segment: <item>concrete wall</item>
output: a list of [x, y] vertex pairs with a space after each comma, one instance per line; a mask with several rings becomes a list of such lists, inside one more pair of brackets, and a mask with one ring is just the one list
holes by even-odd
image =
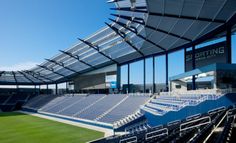
[[[184, 91], [187, 91], [187, 82], [185, 82], [178, 80], [174, 80], [176, 81], [171, 81], [171, 89], [169, 90], [173, 91], [178, 92]], [[177, 85], [180, 85], [182, 87], [180, 88], [176, 88]]]
[[73, 80], [74, 84], [74, 89], [77, 91], [82, 90], [86, 90], [103, 89], [107, 89], [105, 82], [105, 79], [106, 75], [112, 75], [117, 74], [117, 65], [115, 64], [106, 67], [94, 70], [90, 72], [88, 72], [84, 74], [79, 75]]
[[115, 72], [109, 72], [105, 73], [101, 73], [89, 75], [81, 75], [74, 79], [74, 84], [76, 92], [77, 91], [81, 90], [96, 89], [106, 89], [105, 78], [106, 75], [113, 75], [117, 73]]

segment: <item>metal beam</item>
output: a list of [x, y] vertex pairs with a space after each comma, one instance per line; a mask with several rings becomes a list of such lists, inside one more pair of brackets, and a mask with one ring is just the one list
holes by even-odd
[[182, 50], [182, 49], [191, 47], [193, 45], [197, 45], [202, 43], [210, 39], [215, 37], [215, 36], [224, 32], [227, 30], [227, 27], [231, 27], [236, 24], [236, 13], [226, 22], [228, 23], [222, 24], [222, 25], [207, 33], [199, 38], [194, 40], [194, 41], [187, 43], [177, 47], [167, 51], [170, 53], [175, 52], [175, 51]]
[[46, 82], [42, 80], [35, 76], [36, 75], [47, 80], [52, 81], [50, 82], [55, 82], [55, 81], [47, 77], [42, 75], [38, 72], [28, 71], [30, 70], [25, 70], [24, 72], [31, 75], [35, 78], [41, 81]]
[[[136, 12], [137, 11], [144, 12], [147, 10], [147, 6], [137, 6], [133, 8], [131, 7], [123, 7], [111, 8], [109, 9], [114, 10], [127, 11], [132, 11], [130, 12], [135, 11]], [[144, 10], [145, 10], [145, 11], [144, 11]]]
[[15, 72], [13, 70], [12, 73], [16, 84], [18, 87], [18, 82], [16, 78]]
[[155, 80], [156, 73], [155, 72], [155, 63], [156, 65], [155, 61], [155, 57], [153, 56], [152, 58], [153, 62], [152, 60], [153, 72], [153, 94], [156, 93]]
[[156, 31], [166, 34], [170, 35], [174, 37], [178, 38], [191, 42], [192, 40], [192, 39], [182, 36], [178, 35], [174, 33], [172, 33], [168, 31], [162, 30], [164, 29], [159, 29], [159, 28], [148, 25], [145, 23], [144, 19], [140, 18], [135, 18], [128, 16], [114, 14], [110, 14], [112, 15], [123, 19], [128, 20], [132, 22], [134, 22], [142, 25], [145, 26], [145, 27], [153, 30]]
[[44, 60], [48, 60], [46, 61], [53, 63], [62, 67], [66, 69], [75, 73], [80, 74], [80, 73], [64, 65], [65, 64], [61, 62], [61, 63], [58, 62], [54, 60], [46, 59]]
[[113, 3], [122, 1], [126, 1], [124, 0], [108, 0], [107, 3]]
[[226, 34], [226, 45], [228, 52], [227, 63], [231, 64], [232, 62], [232, 32], [231, 27], [227, 27]]
[[144, 81], [143, 79], [143, 86], [144, 84], [143, 89], [143, 93], [146, 93], [146, 58], [144, 58], [143, 63], [143, 77]]
[[74, 55], [71, 53], [65, 51], [59, 50], [61, 52], [64, 54], [65, 54], [73, 58], [86, 65], [94, 69], [98, 69], [97, 68], [88, 63], [87, 63], [84, 61], [80, 59], [78, 55]]
[[55, 88], [56, 92], [56, 96], [58, 93], [58, 85], [57, 82], [55, 86], [57, 87], [55, 87], [56, 89]]
[[[210, 39], [215, 38], [215, 36], [222, 33], [226, 31], [227, 27], [231, 27], [236, 24], [236, 13], [226, 22], [228, 23], [223, 24], [220, 26], [211, 31], [210, 31], [204, 35], [199, 38], [187, 43], [171, 49], [169, 50], [168, 51], [169, 54], [180, 50], [184, 50], [183, 49], [191, 47], [193, 45], [197, 45], [202, 43], [205, 42]], [[158, 52], [160, 53], [156, 53], [145, 56], [145, 58], [151, 57], [154, 56], [160, 56], [165, 54], [167, 52]], [[139, 57], [141, 58], [138, 58], [134, 60], [130, 60], [129, 62], [140, 60], [144, 58], [143, 57]], [[128, 63], [128, 62], [124, 62], [122, 63], [120, 64], [122, 65]]]
[[128, 77], [128, 93], [132, 92], [130, 90], [130, 63], [128, 63], [127, 67], [128, 65], [127, 69], [128, 67], [128, 73], [127, 71]]
[[222, 23], [220, 24], [225, 23], [227, 22], [225, 20], [215, 19], [206, 18], [200, 17], [194, 17], [181, 15], [177, 15], [164, 13], [152, 12], [148, 12], [147, 10], [143, 10], [140, 8], [141, 9], [134, 8], [136, 9], [132, 9], [129, 7], [125, 7], [121, 8], [111, 8], [111, 10], [125, 11], [134, 12], [146, 13], [152, 16], [158, 16], [172, 18], [182, 19], [189, 20], [194, 20], [207, 22]]
[[2, 75], [3, 74], [5, 73], [5, 71], [2, 71], [0, 73], [0, 78]]
[[166, 49], [164, 48], [152, 41], [142, 35], [138, 33], [136, 28], [134, 27], [131, 28], [129, 27], [125, 24], [121, 22], [119, 22], [109, 18], [109, 20], [110, 20], [121, 26], [126, 29], [134, 33], [139, 37], [146, 41], [159, 48], [164, 51], [166, 51]]
[[117, 65], [117, 88], [119, 92], [121, 88], [121, 84], [120, 86], [121, 82], [121, 66], [119, 65]]
[[[195, 53], [196, 49], [194, 44], [192, 47], [192, 70], [196, 69], [196, 62], [195, 57], [196, 51]], [[192, 90], [196, 90], [196, 78], [194, 74], [192, 77]]]
[[168, 82], [169, 84], [169, 66], [168, 53], [165, 54], [166, 70], [166, 91], [169, 91], [169, 87], [170, 89]]
[[55, 71], [53, 70], [55, 69], [51, 69], [45, 66], [40, 65], [36, 65], [44, 69], [52, 72], [63, 77], [64, 78], [68, 78], [66, 76]]
[[96, 46], [89, 42], [82, 39], [78, 38], [80, 41], [92, 48], [102, 55], [107, 58], [113, 62], [117, 64], [120, 64], [112, 58], [101, 51], [100, 52], [100, 47]]
[[25, 75], [23, 72], [19, 71], [17, 72], [21, 74], [33, 84], [35, 85], [35, 82]]
[[127, 39], [122, 33], [121, 35], [121, 31], [118, 29], [114, 27], [107, 23], [105, 24], [108, 25], [112, 30], [116, 32], [116, 34], [117, 34], [121, 37], [122, 37], [125, 42], [130, 46], [143, 57], [146, 56], [136, 47], [128, 40]]

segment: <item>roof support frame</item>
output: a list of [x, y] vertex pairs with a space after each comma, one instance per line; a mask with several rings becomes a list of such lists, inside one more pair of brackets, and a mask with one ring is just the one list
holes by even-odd
[[208, 40], [209, 39], [214, 38], [215, 35], [216, 37], [216, 35], [226, 31], [227, 29], [227, 27], [232, 27], [235, 23], [236, 25], [236, 13], [227, 21], [228, 22], [224, 24], [209, 32], [197, 39], [193, 41], [180, 46], [173, 49], [168, 52], [174, 52], [182, 49], [191, 47], [193, 45], [197, 45]]
[[108, 0], [107, 3], [114, 3], [122, 1], [126, 1], [124, 0]]
[[[40, 81], [45, 84], [47, 83], [47, 82], [37, 77], [36, 77], [34, 73], [31, 73], [27, 71], [21, 71], [25, 74], [27, 74], [32, 76], [36, 79]], [[44, 76], [39, 76], [41, 77], [48, 80], [49, 79], [42, 77]], [[49, 81], [51, 81], [50, 79]]]
[[[175, 34], [161, 29], [145, 24], [147, 23], [143, 20], [145, 19], [139, 18], [135, 18], [128, 16], [114, 14], [110, 14], [112, 15], [123, 19], [129, 20], [129, 21], [137, 23], [142, 25], [146, 27], [155, 31], [156, 31], [166, 34], [170, 35], [177, 38], [185, 40], [189, 42], [190, 42], [193, 40], [186, 37]], [[141, 21], [143, 22], [140, 22]]]
[[21, 74], [25, 77], [25, 78], [29, 80], [33, 85], [36, 85], [35, 82], [25, 75], [26, 74], [20, 71], [17, 72]]
[[2, 71], [0, 73], [0, 78], [2, 75], [3, 74], [5, 73], [5, 71]]
[[144, 53], [143, 53], [136, 47], [131, 43], [130, 42], [130, 41], [125, 39], [127, 38], [122, 34], [121, 35], [121, 31], [118, 29], [114, 27], [107, 23], [105, 24], [107, 25], [114, 31], [122, 38], [123, 38], [123, 39], [130, 47], [131, 45], [131, 49], [132, 48], [137, 52], [143, 57], [145, 56]]
[[80, 41], [92, 48], [105, 57], [111, 61], [117, 64], [120, 64], [112, 58], [101, 51], [100, 50], [99, 51], [100, 47], [96, 46], [89, 42], [82, 39], [78, 38]]
[[[49, 78], [42, 75], [38, 72], [36, 72], [25, 70], [27, 71], [23, 71], [26, 73], [33, 76], [35, 78], [43, 82], [44, 83], [45, 83], [47, 82], [37, 77], [38, 76], [45, 79], [51, 81], [51, 82], [55, 82], [55, 81]], [[35, 76], [36, 74], [37, 76]]]
[[133, 12], [133, 11], [137, 12], [135, 11], [140, 12], [138, 11], [143, 12], [145, 12], [147, 10], [147, 6], [135, 6], [135, 8], [129, 7], [124, 7], [112, 8], [109, 9], [113, 10], [117, 10], [124, 11], [128, 11]]
[[228, 49], [228, 54], [229, 52], [227, 59], [227, 63], [230, 63], [231, 65], [232, 61], [232, 27], [228, 26], [226, 30], [226, 46]]
[[63, 77], [64, 78], [68, 78], [66, 76], [55, 71], [53, 70], [55, 69], [51, 69], [45, 66], [40, 65], [36, 65], [44, 69], [52, 72]]
[[145, 10], [135, 9], [130, 9], [130, 7], [125, 7], [121, 8], [111, 8], [111, 10], [125, 11], [134, 12], [146, 13], [152, 16], [159, 16], [171, 18], [175, 18], [189, 20], [194, 20], [207, 22], [222, 23], [220, 24], [226, 23], [226, 21], [218, 19], [212, 19], [200, 17], [193, 17], [189, 16], [177, 15], [164, 13], [152, 12], [148, 12], [147, 10], [143, 11]]
[[[194, 40], [194, 41], [184, 44], [175, 48], [171, 49], [167, 51], [169, 54], [183, 49], [191, 47], [193, 45], [197, 45], [202, 43], [205, 42], [210, 39], [215, 38], [215, 36], [226, 31], [227, 29], [227, 27], [231, 27], [236, 24], [236, 13], [227, 21], [228, 22], [224, 24], [209, 32], [199, 38]], [[161, 52], [159, 53], [151, 54], [144, 57], [147, 58], [155, 56], [160, 56], [165, 54], [165, 52]], [[129, 60], [131, 61], [121, 63], [121, 65], [127, 64], [133, 62], [143, 59], [143, 57], [139, 57], [141, 58], [138, 58], [134, 60]]]
[[73, 72], [74, 73], [80, 74], [80, 73], [64, 65], [65, 64], [61, 62], [61, 63], [58, 62], [54, 60], [48, 59], [44, 59], [47, 60], [49, 62], [53, 63], [62, 67]]
[[90, 68], [97, 69], [97, 68], [86, 62], [80, 59], [81, 58], [77, 55], [74, 55], [71, 53], [65, 51], [59, 50], [61, 52], [64, 54], [65, 54], [73, 58], [86, 65], [90, 67]]
[[16, 78], [15, 72], [13, 70], [12, 73], [16, 84], [18, 87], [18, 82]]
[[139, 34], [138, 33], [137, 29], [134, 27], [131, 28], [130, 26], [130, 28], [125, 24], [121, 22], [119, 22], [109, 18], [109, 19], [117, 24], [130, 31], [136, 34], [137, 36], [150, 43], [164, 51], [166, 51], [166, 49], [164, 48], [152, 41], [147, 38], [146, 38], [143, 36]]

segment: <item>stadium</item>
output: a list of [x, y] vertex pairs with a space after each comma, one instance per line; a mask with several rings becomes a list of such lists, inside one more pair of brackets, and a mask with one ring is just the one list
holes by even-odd
[[110, 9], [109, 22], [105, 22], [104, 27], [85, 38], [78, 37], [77, 44], [67, 49], [62, 49], [51, 58], [46, 57], [45, 61], [30, 69], [11, 71], [0, 71], [0, 143], [39, 143], [46, 142], [51, 143], [65, 142], [116, 143], [141, 143], [172, 142], [183, 143], [187, 142], [196, 143], [204, 142], [211, 143], [235, 142], [236, 128], [236, 32], [236, 0], [110, 0], [106, 2], [115, 6]]

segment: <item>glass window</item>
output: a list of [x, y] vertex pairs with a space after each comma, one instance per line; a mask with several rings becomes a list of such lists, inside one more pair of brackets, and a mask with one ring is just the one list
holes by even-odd
[[120, 82], [120, 86], [121, 90], [123, 93], [127, 93], [128, 91], [128, 65], [124, 65], [119, 68], [121, 68], [120, 71], [121, 69], [120, 74], [120, 79], [121, 77]]
[[171, 77], [179, 74], [184, 73], [184, 50], [182, 50], [169, 54], [169, 77]]
[[232, 63], [236, 63], [236, 35], [232, 35]]
[[141, 92], [142, 94], [144, 91], [144, 65], [143, 67], [144, 63], [144, 60], [140, 60], [142, 61], [135, 62], [130, 64], [130, 92], [133, 93]]
[[155, 57], [155, 84], [156, 92], [164, 91], [166, 88], [166, 68], [165, 55], [161, 56]]
[[146, 73], [145, 75], [146, 81], [146, 91], [144, 92], [148, 93], [152, 93], [153, 89], [153, 59], [152, 57], [145, 60], [146, 63], [145, 64]]
[[221, 37], [223, 38], [220, 38], [213, 40], [203, 43], [202, 43], [198, 45], [197, 44], [195, 48], [197, 49], [202, 48], [206, 46], [212, 45], [217, 43], [222, 42], [226, 40], [226, 37]]

